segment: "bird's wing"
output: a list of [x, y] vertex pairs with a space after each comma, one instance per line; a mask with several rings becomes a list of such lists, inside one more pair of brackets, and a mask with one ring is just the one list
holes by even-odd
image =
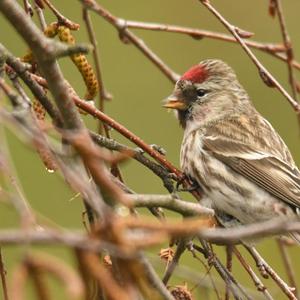
[[300, 172], [295, 166], [287, 163], [271, 154], [265, 153], [264, 151], [255, 149], [250, 145], [224, 137], [208, 136], [203, 136], [203, 144], [204, 150], [208, 151], [216, 158], [237, 172], [267, 191], [274, 196], [293, 206], [300, 208]]

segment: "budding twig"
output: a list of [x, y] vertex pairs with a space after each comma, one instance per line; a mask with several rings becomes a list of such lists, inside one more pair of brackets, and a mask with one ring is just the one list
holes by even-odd
[[180, 213], [185, 216], [197, 216], [195, 215], [202, 216], [200, 215], [209, 216], [213, 216], [214, 213], [213, 210], [203, 207], [197, 203], [193, 203], [177, 199], [172, 195], [146, 195], [137, 194], [133, 195], [130, 195], [128, 198], [132, 201], [132, 205], [136, 207], [160, 207], [169, 209]]
[[294, 287], [295, 289], [294, 293], [297, 298], [300, 298], [300, 296], [299, 291], [297, 287], [296, 278], [292, 263], [289, 256], [288, 251], [285, 244], [284, 243], [281, 239], [277, 239], [278, 249], [279, 247], [280, 252], [285, 268], [289, 281], [290, 286]]
[[237, 249], [238, 248], [234, 247], [233, 248], [234, 253], [244, 268], [252, 279], [258, 291], [262, 292], [267, 300], [274, 300], [270, 293], [269, 292], [266, 287], [261, 280], [255, 273], [251, 267], [245, 260], [241, 254]]
[[118, 30], [120, 36], [124, 39], [130, 41], [134, 45], [150, 60], [173, 82], [175, 82], [178, 80], [179, 76], [166, 65], [150, 48], [146, 45], [144, 41], [137, 37], [136, 35], [126, 28], [126, 24], [124, 23], [122, 19], [119, 19], [113, 15], [107, 10], [100, 6], [96, 1], [92, 0], [79, 0], [87, 9], [92, 10], [102, 17], [111, 24]]
[[291, 40], [287, 30], [286, 24], [282, 8], [282, 5], [281, 0], [275, 0], [274, 3], [278, 17], [281, 30], [287, 58], [287, 63], [289, 76], [289, 80], [291, 87], [293, 96], [296, 101], [298, 99], [298, 95], [296, 86], [296, 82], [295, 78], [292, 64], [294, 60], [294, 52], [292, 46]]
[[213, 5], [211, 5], [209, 1], [205, 0], [199, 0], [207, 9], [213, 13], [216, 17], [232, 34], [239, 43], [244, 50], [258, 69], [259, 73], [263, 80], [268, 86], [272, 87], [276, 87], [280, 92], [288, 101], [297, 113], [300, 113], [300, 106], [297, 101], [290, 96], [289, 94], [282, 86], [266, 68], [262, 64], [257, 58], [246, 44], [244, 40], [240, 37], [237, 31], [235, 26], [231, 24], [217, 11]]
[[280, 277], [273, 269], [263, 258], [254, 247], [246, 247], [246, 248], [255, 260], [258, 261], [263, 264], [263, 266], [266, 271], [272, 278], [277, 284], [280, 288], [287, 296], [289, 299], [293, 300], [297, 300], [297, 299], [293, 292], [293, 288], [292, 290]]
[[[93, 57], [95, 65], [97, 80], [99, 85], [98, 102], [98, 106], [100, 111], [104, 112], [104, 104], [105, 100], [109, 100], [113, 97], [105, 90], [101, 69], [100, 62], [100, 56], [98, 46], [96, 39], [95, 34], [89, 12], [84, 6], [82, 10], [83, 14], [83, 19], [85, 23], [90, 41], [93, 46]], [[99, 120], [98, 127], [98, 132], [102, 134], [103, 128], [105, 134], [107, 138], [110, 138], [109, 127], [104, 123]], [[112, 173], [115, 173], [116, 177], [118, 177], [123, 183], [123, 180], [120, 169], [117, 164], [111, 165]]]
[[55, 7], [49, 0], [42, 0], [54, 14], [56, 16], [59, 23], [63, 24], [69, 28], [73, 30], [78, 30], [80, 26], [76, 23], [70, 20], [60, 13]]

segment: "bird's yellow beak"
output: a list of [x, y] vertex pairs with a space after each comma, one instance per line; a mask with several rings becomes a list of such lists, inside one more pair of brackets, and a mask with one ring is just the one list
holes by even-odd
[[163, 107], [173, 109], [183, 110], [187, 108], [187, 107], [186, 103], [182, 100], [177, 98], [173, 95], [169, 96], [164, 102]]

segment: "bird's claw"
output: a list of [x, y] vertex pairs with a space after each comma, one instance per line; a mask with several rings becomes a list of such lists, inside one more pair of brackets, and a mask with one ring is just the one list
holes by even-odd
[[158, 152], [162, 155], [165, 156], [167, 152], [164, 148], [156, 144], [151, 144], [150, 147]]
[[179, 177], [174, 173], [168, 173], [168, 178], [172, 179], [173, 180], [178, 181], [179, 179]]
[[191, 181], [190, 180], [184, 173], [183, 175], [177, 182], [176, 187], [176, 191], [179, 192], [191, 192], [197, 190], [199, 187], [198, 183], [194, 181], [192, 181], [190, 186], [186, 187], [184, 187], [180, 188], [180, 186], [185, 182], [183, 181], [187, 180]]
[[145, 152], [142, 148], [138, 147], [134, 148], [134, 150], [140, 154], [144, 154]]
[[196, 191], [199, 187], [200, 186], [196, 183], [192, 183], [194, 184], [186, 188], [179, 188], [178, 191], [181, 192], [191, 192]]

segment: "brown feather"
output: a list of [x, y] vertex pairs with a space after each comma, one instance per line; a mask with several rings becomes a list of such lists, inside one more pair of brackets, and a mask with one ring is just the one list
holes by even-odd
[[[300, 177], [299, 170], [271, 154], [257, 150], [252, 145], [248, 145], [231, 139], [220, 137], [212, 137], [206, 134], [203, 139], [204, 149], [210, 151], [212, 155], [224, 163], [238, 173], [242, 175], [270, 193], [272, 195], [284, 201], [290, 205], [300, 208]], [[253, 158], [250, 157], [252, 152]], [[245, 158], [245, 154], [247, 154], [247, 158]]]

